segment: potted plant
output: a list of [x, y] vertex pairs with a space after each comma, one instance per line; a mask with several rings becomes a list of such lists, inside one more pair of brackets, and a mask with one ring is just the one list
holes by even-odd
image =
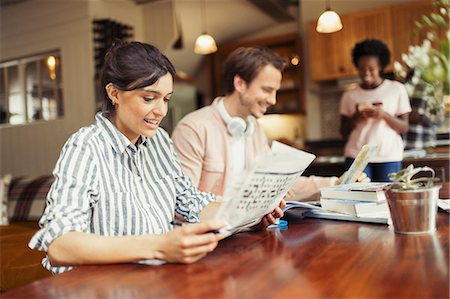
[[[385, 191], [395, 232], [408, 234], [429, 233], [436, 230], [437, 201], [440, 187], [433, 184], [440, 179], [435, 177], [435, 171], [429, 167], [421, 167], [415, 168], [411, 163], [407, 168], [403, 169], [398, 172], [389, 175], [393, 182]], [[414, 177], [420, 172], [431, 172], [431, 177]]]
[[[410, 132], [427, 131], [419, 137], [415, 134], [405, 136], [407, 148], [415, 148], [435, 146], [436, 142], [435, 132], [442, 130], [446, 132], [450, 122], [450, 63], [449, 59], [450, 51], [450, 31], [449, 27], [450, 17], [449, 0], [438, 0], [433, 3], [436, 8], [434, 12], [422, 15], [415, 23], [415, 29], [412, 35], [418, 37], [421, 32], [426, 36], [420, 45], [410, 45], [407, 53], [403, 53], [400, 61], [395, 61], [393, 66], [396, 77], [404, 83], [411, 101], [413, 110], [410, 115]], [[421, 142], [417, 139], [425, 138]]]

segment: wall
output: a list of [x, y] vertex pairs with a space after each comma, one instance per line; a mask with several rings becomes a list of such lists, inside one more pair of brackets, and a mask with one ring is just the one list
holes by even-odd
[[118, 22], [129, 25], [133, 27], [134, 39], [140, 41], [144, 41], [144, 34], [143, 17], [142, 6], [137, 5], [133, 2], [128, 0], [97, 0], [95, 1], [89, 1], [89, 15], [90, 19], [99, 19], [106, 18], [111, 19]]
[[15, 175], [37, 175], [51, 172], [58, 157], [61, 148], [68, 136], [82, 126], [92, 122], [94, 114], [93, 87], [93, 68], [91, 34], [89, 23], [88, 6], [86, 1], [26, 1], [19, 4], [2, 7], [1, 12], [0, 60], [7, 60], [56, 49], [61, 50], [64, 105], [65, 116], [58, 120], [21, 125], [0, 125], [0, 146], [1, 150], [0, 175], [8, 173]]

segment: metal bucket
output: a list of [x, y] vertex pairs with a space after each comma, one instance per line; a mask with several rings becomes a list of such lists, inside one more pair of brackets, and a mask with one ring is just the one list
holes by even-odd
[[395, 232], [405, 234], [417, 234], [434, 232], [436, 228], [437, 202], [440, 186], [435, 186], [430, 188], [425, 189], [402, 191], [394, 189], [389, 189], [385, 191]]

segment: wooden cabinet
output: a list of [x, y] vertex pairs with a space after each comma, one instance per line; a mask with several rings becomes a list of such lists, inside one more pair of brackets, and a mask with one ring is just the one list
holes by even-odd
[[401, 57], [402, 53], [407, 53], [409, 45], [420, 45], [426, 37], [426, 32], [423, 31], [416, 35], [413, 34], [415, 26], [415, 22], [421, 20], [423, 14], [427, 15], [433, 11], [437, 12], [435, 7], [432, 4], [434, 0], [424, 0], [418, 2], [398, 4], [391, 7], [391, 21], [395, 26], [394, 30], [393, 47], [394, 51], [392, 57], [393, 61], [401, 61]]
[[[391, 51], [393, 50], [392, 31], [393, 29], [391, 23], [391, 11], [389, 7], [374, 9], [352, 15], [350, 17], [351, 43], [353, 48], [355, 44], [365, 39], [377, 39], [383, 41]], [[385, 71], [392, 71], [392, 63], [386, 67]]]
[[416, 167], [422, 167], [427, 166], [431, 168], [435, 171], [435, 176], [440, 179], [440, 182], [450, 182], [450, 174], [449, 155], [444, 153], [445, 154], [431, 154], [425, 157], [421, 158], [406, 158], [403, 160], [402, 167], [405, 168], [412, 163]]
[[[449, 157], [448, 153], [432, 153], [423, 157], [411, 158], [405, 158], [402, 162], [402, 168], [405, 168], [412, 163], [416, 167], [422, 167], [427, 166], [431, 168], [435, 171], [436, 177], [440, 179], [440, 182], [446, 183], [450, 181], [450, 170]], [[307, 168], [303, 174], [305, 176], [313, 175], [324, 176], [340, 176], [346, 170], [344, 167], [344, 162], [345, 158], [340, 156], [335, 157], [319, 157]], [[426, 176], [429, 174], [420, 174]]]
[[312, 79], [316, 81], [329, 80], [354, 76], [356, 73], [352, 64], [351, 57], [351, 51], [352, 47], [351, 40], [351, 31], [350, 26], [348, 26], [350, 18], [343, 16], [341, 19], [344, 25], [343, 29], [337, 32], [329, 34], [319, 33], [316, 30], [316, 21], [311, 21], [309, 24], [309, 61]]
[[433, 10], [432, 0], [424, 0], [422, 1], [393, 5], [345, 15], [341, 17], [344, 26], [342, 30], [338, 32], [326, 34], [315, 32], [316, 21], [309, 22], [309, 43], [311, 78], [315, 81], [322, 81], [340, 79], [348, 77], [355, 77], [357, 72], [351, 61], [351, 51], [356, 43], [368, 38], [379, 39], [386, 43], [391, 52], [391, 64], [388, 65], [385, 71], [389, 72], [392, 71], [392, 65], [393, 61], [400, 61], [402, 53], [406, 53], [410, 44], [418, 44], [425, 38], [424, 34], [414, 37], [412, 35], [414, 28], [415, 21], [419, 20], [423, 14], [427, 14]]
[[[301, 47], [299, 37], [295, 34], [291, 34], [270, 38], [223, 45], [221, 45], [219, 51], [214, 54], [212, 63], [211, 72], [213, 94], [219, 95], [224, 94], [222, 74], [223, 68], [223, 64], [227, 56], [234, 50], [239, 47], [258, 46], [267, 46], [279, 54], [286, 62], [286, 66], [283, 75], [280, 89], [277, 94], [277, 104], [270, 107], [267, 113], [289, 113], [296, 114], [305, 112], [305, 106], [303, 98], [303, 61], [301, 61]], [[298, 59], [298, 64], [295, 64], [295, 59]]]
[[383, 40], [391, 50], [392, 49], [391, 18], [391, 10], [386, 7], [344, 16], [340, 17], [343, 24], [343, 29], [337, 32], [328, 34], [318, 33], [315, 29], [316, 25], [316, 21], [309, 22], [309, 45], [311, 74], [313, 81], [321, 81], [337, 79], [356, 76], [357, 72], [352, 62], [351, 52], [355, 44], [367, 38], [371, 38]]

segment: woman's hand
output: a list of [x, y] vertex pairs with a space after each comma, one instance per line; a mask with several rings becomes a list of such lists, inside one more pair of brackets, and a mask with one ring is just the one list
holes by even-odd
[[356, 111], [355, 115], [357, 119], [364, 120], [370, 118], [376, 118], [380, 119], [384, 118], [385, 112], [382, 108], [382, 103], [378, 102], [374, 102], [376, 103], [367, 103], [357, 104]]
[[369, 117], [371, 117], [377, 119], [384, 119], [386, 114], [387, 113], [383, 110], [381, 105], [377, 106], [375, 106], [375, 107], [371, 112], [370, 110]]
[[210, 252], [214, 250], [220, 240], [227, 236], [224, 234], [217, 234], [210, 231], [217, 230], [226, 226], [225, 222], [214, 220], [205, 222], [193, 224], [186, 224], [171, 231], [161, 236], [163, 239], [162, 245], [156, 256], [159, 259], [171, 262], [188, 263], [192, 263], [200, 259]]

